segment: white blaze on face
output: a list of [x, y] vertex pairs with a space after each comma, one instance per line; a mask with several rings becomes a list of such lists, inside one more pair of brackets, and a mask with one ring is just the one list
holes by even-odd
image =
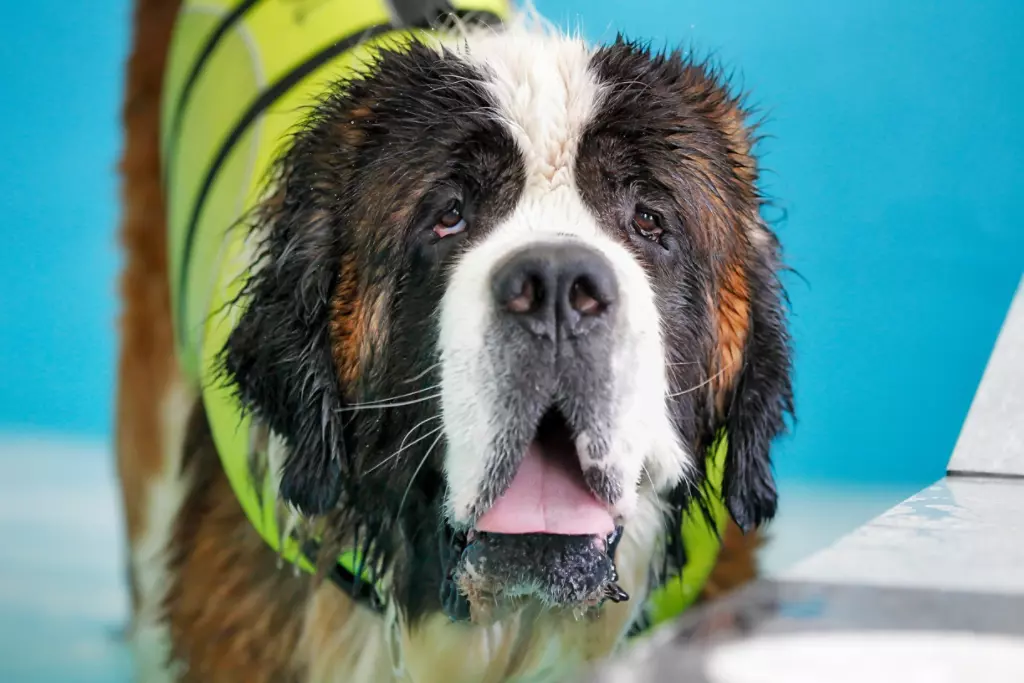
[[[456, 523], [466, 522], [480, 494], [492, 455], [491, 446], [503, 429], [503, 416], [497, 409], [508, 378], [500, 376], [484, 343], [494, 316], [489, 279], [496, 265], [511, 253], [535, 243], [575, 241], [601, 253], [612, 266], [618, 281], [619, 296], [613, 319], [612, 378], [615, 401], [603, 440], [611, 445], [602, 465], [615, 468], [622, 476], [623, 494], [612, 512], [627, 516], [634, 510], [642, 478], [660, 490], [679, 481], [692, 461], [679, 443], [666, 408], [667, 381], [658, 310], [646, 274], [632, 255], [601, 227], [582, 199], [574, 177], [575, 157], [581, 135], [601, 103], [601, 87], [589, 67], [592, 51], [579, 39], [513, 26], [503, 34], [471, 34], [466, 46], [455, 50], [487, 76], [486, 86], [497, 105], [494, 115], [516, 139], [526, 170], [525, 189], [513, 213], [461, 259], [453, 271], [441, 307], [442, 402], [447, 451], [445, 470], [449, 489], [448, 512]], [[576, 437], [582, 467], [593, 464], [588, 446], [596, 440], [585, 432]]]

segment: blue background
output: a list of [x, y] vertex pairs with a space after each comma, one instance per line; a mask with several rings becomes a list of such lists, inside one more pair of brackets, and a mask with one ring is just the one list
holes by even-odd
[[[686, 44], [718, 56], [766, 113], [765, 188], [776, 201], [775, 217], [790, 263], [804, 278], [788, 277], [797, 352], [798, 426], [775, 450], [782, 505], [765, 558], [768, 569], [780, 569], [827, 543], [942, 474], [1024, 264], [1024, 232], [1014, 194], [1024, 186], [1024, 129], [1019, 120], [1024, 107], [1024, 2], [1010, 0], [534, 0], [546, 17], [571, 26], [581, 23], [590, 39], [612, 39], [617, 29], [662, 45]], [[127, 0], [6, 2], [0, 27], [0, 274], [0, 534], [14, 542], [0, 545], [0, 681], [129, 681], [130, 657], [118, 638], [128, 611], [123, 575], [125, 558], [110, 446], [116, 345], [119, 118], [131, 5]]]
[[[767, 190], [787, 217], [777, 223], [789, 262], [804, 278], [788, 277], [796, 342], [799, 425], [777, 450], [777, 469], [782, 482], [824, 480], [844, 482], [922, 484], [941, 475], [1024, 264], [1024, 232], [1015, 193], [1022, 187], [1024, 80], [1022, 3], [1017, 0], [992, 1], [848, 0], [636, 0], [537, 0], [537, 7], [553, 21], [581, 23], [590, 39], [611, 39], [617, 29], [660, 45], [689, 44], [737, 69], [737, 80], [769, 115], [763, 148]], [[11, 4], [0, 27], [0, 129], [5, 132], [0, 164], [4, 284], [0, 292], [0, 432], [49, 434], [109, 442], [114, 387], [118, 197], [115, 170], [120, 148], [119, 112], [130, 8], [124, 0], [96, 3], [38, 0]]]

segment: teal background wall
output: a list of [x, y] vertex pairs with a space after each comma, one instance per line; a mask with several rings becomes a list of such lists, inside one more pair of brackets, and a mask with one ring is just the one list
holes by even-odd
[[107, 440], [110, 431], [116, 336], [115, 331], [118, 197], [115, 170], [120, 147], [119, 121], [124, 62], [128, 50], [130, 4], [125, 0], [74, 3], [66, 0], [38, 0], [5, 4], [0, 30], [0, 129], [3, 141], [0, 161], [0, 430], [8, 432], [40, 432]]
[[[1024, 105], [1024, 5], [1015, 0], [829, 0], [536, 0], [540, 10], [554, 21], [582, 25], [590, 39], [611, 39], [617, 30], [652, 39], [656, 46], [682, 44], [716, 55], [769, 116], [763, 147], [766, 191], [778, 202], [773, 214], [790, 263], [803, 278], [788, 277], [796, 342], [799, 425], [777, 450], [777, 470], [782, 481], [922, 484], [941, 475], [1024, 264], [1024, 232], [1016, 200], [1024, 179], [1024, 128], [1018, 121]], [[118, 204], [115, 165], [120, 146], [119, 111], [130, 7], [125, 0], [96, 3], [39, 0], [11, 5], [0, 28], [0, 130], [4, 130], [0, 169], [2, 284], [0, 288], [0, 432], [108, 441], [114, 378]]]

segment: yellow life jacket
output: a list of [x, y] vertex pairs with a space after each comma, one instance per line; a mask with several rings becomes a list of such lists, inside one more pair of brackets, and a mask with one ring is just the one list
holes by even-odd
[[[427, 6], [465, 16], [477, 12], [502, 21], [513, 9], [507, 0], [184, 0], [175, 27], [164, 81], [161, 135], [161, 155], [168, 212], [170, 282], [178, 358], [186, 376], [201, 387], [203, 403], [223, 468], [248, 519], [270, 547], [285, 560], [311, 573], [315, 568], [295, 539], [280, 532], [272, 477], [253, 482], [248, 464], [250, 423], [230, 389], [219, 381], [217, 359], [239, 314], [236, 299], [250, 263], [242, 231], [230, 229], [258, 203], [269, 169], [291, 130], [329, 84], [368, 61], [379, 42], [414, 39], [426, 26], [424, 11]], [[719, 494], [726, 443], [720, 438], [709, 455], [713, 529], [695, 508], [687, 515], [682, 531], [688, 561], [681, 575], [668, 579], [650, 598], [648, 616], [654, 624], [678, 614], [695, 599], [715, 563], [726, 513]], [[366, 579], [378, 607], [385, 598], [381, 589], [373, 584], [354, 551], [341, 555], [338, 566], [344, 575]]]

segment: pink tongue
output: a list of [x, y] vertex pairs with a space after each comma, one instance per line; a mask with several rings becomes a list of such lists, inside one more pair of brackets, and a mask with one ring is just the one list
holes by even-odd
[[509, 534], [543, 533], [567, 535], [606, 535], [614, 531], [614, 522], [606, 507], [585, 487], [578, 473], [572, 473], [560, 464], [542, 456], [536, 444], [531, 443], [510, 487], [478, 521], [476, 529], [482, 532]]

